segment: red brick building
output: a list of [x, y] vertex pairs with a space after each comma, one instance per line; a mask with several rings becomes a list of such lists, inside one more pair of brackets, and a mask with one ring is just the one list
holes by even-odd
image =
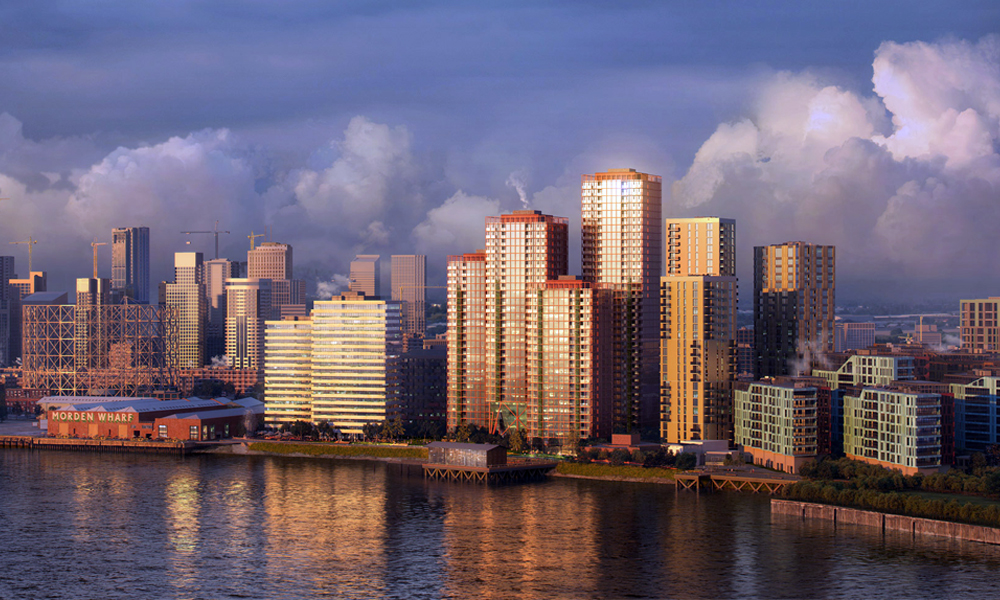
[[186, 400], [159, 401], [154, 399], [145, 399], [69, 405], [50, 409], [47, 413], [48, 435], [84, 438], [208, 440], [241, 435], [244, 419], [249, 410], [215, 401], [194, 398]]

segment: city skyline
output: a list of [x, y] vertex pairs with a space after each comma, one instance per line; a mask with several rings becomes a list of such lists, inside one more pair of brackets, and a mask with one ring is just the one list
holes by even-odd
[[[481, 218], [523, 207], [570, 218], [570, 257], [580, 256], [579, 175], [625, 166], [663, 176], [663, 216], [716, 215], [741, 222], [740, 257], [753, 247], [800, 239], [842, 247], [840, 293], [845, 302], [935, 295], [947, 299], [984, 296], [999, 267], [988, 260], [997, 177], [998, 37], [988, 37], [998, 9], [985, 5], [903, 11], [902, 5], [815, 7], [792, 15], [771, 5], [729, 6], [724, 10], [639, 3], [625, 7], [530, 6], [425, 8], [288, 6], [253, 8], [240, 19], [207, 9], [166, 19], [159, 9], [119, 6], [110, 22], [101, 8], [80, 8], [73, 16], [38, 6], [7, 15], [7, 48], [20, 58], [0, 65], [8, 84], [0, 93], [0, 200], [0, 240], [37, 239], [35, 269], [49, 272], [51, 289], [67, 289], [88, 268], [85, 246], [119, 226], [151, 226], [151, 281], [169, 280], [172, 253], [187, 249], [213, 256], [211, 235], [188, 238], [181, 231], [221, 229], [220, 254], [238, 261], [251, 232], [270, 231], [268, 239], [296, 245], [298, 277], [332, 296], [355, 254], [425, 254], [429, 285], [444, 285], [447, 255], [482, 246]], [[196, 52], [156, 42], [181, 26]], [[384, 41], [388, 62], [356, 37], [366, 33]], [[231, 66], [251, 59], [263, 65], [249, 77]], [[743, 262], [737, 275], [749, 282], [751, 268]], [[469, 37], [470, 24], [494, 33]], [[260, 44], [244, 46], [248, 27]], [[10, 247], [21, 266], [25, 249]], [[16, 32], [31, 30], [39, 44]], [[37, 68], [16, 70], [23, 59]]]

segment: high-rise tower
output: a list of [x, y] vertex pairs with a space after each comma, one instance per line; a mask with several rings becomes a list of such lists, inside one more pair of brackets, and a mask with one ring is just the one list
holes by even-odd
[[392, 255], [391, 263], [392, 300], [402, 301], [403, 313], [403, 334], [411, 334], [424, 335], [426, 327], [426, 255]]
[[230, 278], [226, 285], [225, 350], [232, 367], [246, 369], [264, 369], [264, 325], [271, 315], [271, 279], [244, 279]]
[[175, 282], [165, 284], [166, 305], [176, 311], [178, 326], [176, 365], [182, 368], [196, 368], [205, 365], [205, 351], [207, 306], [205, 288], [203, 277], [203, 255], [199, 252], [177, 252], [175, 256]]
[[[757, 378], [809, 372], [808, 360], [811, 355], [832, 352], [834, 348], [835, 276], [835, 247], [830, 245], [820, 245], [799, 241], [754, 248], [754, 288], [755, 374]], [[797, 361], [805, 361], [797, 367]]]
[[658, 293], [662, 262], [661, 177], [637, 172], [633, 169], [612, 169], [607, 172], [582, 175], [582, 263], [584, 279], [612, 292], [612, 345], [614, 372], [613, 395], [615, 402], [613, 422], [616, 432], [658, 428], [660, 418], [658, 368], [659, 340]]
[[660, 279], [661, 397], [661, 436], [670, 443], [702, 439], [730, 439], [732, 426], [731, 390], [734, 371], [734, 341], [736, 332], [737, 286], [735, 266], [735, 220], [712, 217], [666, 219], [667, 241], [667, 275]]
[[349, 291], [362, 293], [369, 297], [381, 297], [381, 290], [380, 255], [357, 255], [350, 265], [350, 276]]
[[464, 423], [486, 426], [495, 431], [512, 427], [528, 428], [527, 415], [529, 368], [528, 354], [530, 321], [539, 318], [536, 291], [544, 289], [547, 282], [566, 274], [568, 267], [568, 220], [532, 210], [521, 210], [505, 215], [486, 218], [486, 249], [479, 253], [450, 257], [448, 269], [449, 427], [456, 427]]
[[112, 290], [139, 303], [148, 304], [150, 296], [149, 291], [150, 256], [148, 227], [113, 228], [112, 269]]

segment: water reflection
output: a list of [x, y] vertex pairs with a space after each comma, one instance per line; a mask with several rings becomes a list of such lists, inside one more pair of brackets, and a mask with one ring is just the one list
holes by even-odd
[[135, 598], [381, 598], [646, 598], [961, 597], [994, 595], [992, 581], [1000, 562], [1000, 547], [843, 526], [770, 515], [767, 497], [679, 492], [665, 486], [558, 480], [533, 485], [490, 487], [407, 478], [381, 464], [351, 461], [208, 456], [187, 458], [86, 455], [0, 450], [0, 536], [6, 568], [0, 570], [0, 598]]

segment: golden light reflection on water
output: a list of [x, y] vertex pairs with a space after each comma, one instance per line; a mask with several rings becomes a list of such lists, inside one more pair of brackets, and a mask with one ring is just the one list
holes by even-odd
[[385, 529], [386, 470], [380, 465], [326, 461], [267, 461], [264, 468], [265, 513], [263, 526], [265, 531], [268, 579], [280, 582], [291, 569], [300, 572], [316, 590], [340, 590], [350, 596], [380, 594], [386, 583], [379, 573], [383, 572], [385, 561], [383, 541]]
[[180, 468], [169, 477], [164, 491], [166, 503], [166, 530], [169, 562], [173, 573], [172, 582], [177, 589], [189, 588], [195, 584], [199, 575], [197, 564], [198, 545], [201, 534], [201, 526], [199, 517], [201, 501], [197, 473], [187, 468]]

